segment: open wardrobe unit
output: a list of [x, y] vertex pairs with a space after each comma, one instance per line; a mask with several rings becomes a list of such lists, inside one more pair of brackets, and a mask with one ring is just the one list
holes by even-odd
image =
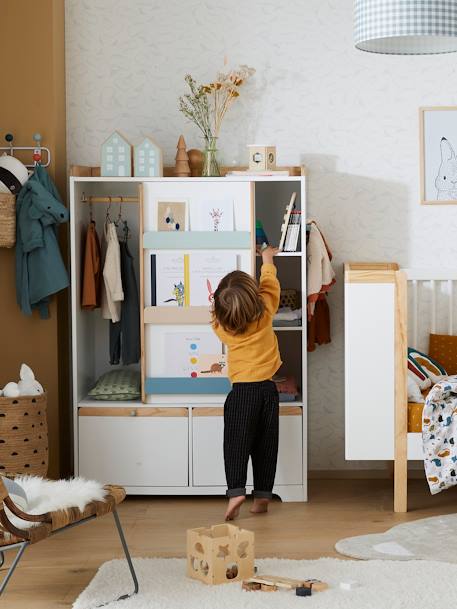
[[[117, 178], [73, 176], [70, 181], [71, 206], [73, 408], [75, 474], [107, 482], [114, 478], [132, 494], [189, 495], [225, 494], [225, 479], [222, 449], [224, 399], [231, 388], [225, 371], [225, 350], [210, 328], [210, 301], [219, 278], [235, 268], [260, 276], [260, 258], [256, 253], [256, 225], [274, 244], [279, 242], [285, 211], [292, 199], [299, 223], [306, 217], [306, 178], [303, 168], [296, 167], [289, 176], [229, 176], [218, 178]], [[296, 251], [281, 251], [276, 260], [282, 290], [281, 298], [289, 313], [274, 322], [283, 361], [277, 384], [280, 394], [280, 443], [275, 492], [285, 501], [307, 501], [307, 384], [306, 373], [307, 331], [298, 311], [306, 305], [306, 258], [300, 235]], [[97, 232], [102, 252], [110, 247], [110, 236], [118, 240], [121, 260], [124, 255], [130, 267], [121, 269], [122, 281], [137, 282], [139, 298], [138, 317], [135, 322], [135, 300], [130, 289], [129, 305], [121, 301], [120, 323], [106, 318], [106, 303], [84, 305], [85, 282], [93, 282], [92, 261], [86, 278], [89, 230]], [[108, 391], [93, 391], [102, 375], [121, 369], [125, 377], [125, 389], [111, 398]], [[139, 330], [139, 353], [132, 352], [135, 323]], [[105, 262], [101, 280], [109, 287], [111, 270]], [[138, 378], [138, 393], [131, 396], [130, 378]], [[252, 488], [252, 470], [250, 466], [247, 487]], [[117, 290], [114, 280], [112, 294]]]

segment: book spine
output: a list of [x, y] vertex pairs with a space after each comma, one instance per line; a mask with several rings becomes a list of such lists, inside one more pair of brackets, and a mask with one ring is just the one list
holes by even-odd
[[156, 260], [156, 255], [152, 253], [150, 257], [151, 279], [151, 306], [157, 306], [157, 283]]
[[189, 255], [185, 253], [184, 258], [184, 306], [190, 306], [190, 278], [189, 259]]

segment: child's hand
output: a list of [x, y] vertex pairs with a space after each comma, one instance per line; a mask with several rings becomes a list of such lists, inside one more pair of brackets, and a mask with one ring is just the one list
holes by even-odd
[[272, 264], [274, 256], [280, 251], [278, 250], [280, 249], [269, 246], [267, 247], [261, 251], [262, 258], [262, 262], [265, 264]]

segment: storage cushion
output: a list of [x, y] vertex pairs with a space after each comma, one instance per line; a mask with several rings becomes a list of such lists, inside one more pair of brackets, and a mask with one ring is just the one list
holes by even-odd
[[98, 400], [129, 400], [138, 399], [141, 395], [140, 372], [129, 369], [121, 369], [107, 372], [100, 377], [95, 386], [89, 393], [89, 396]]
[[449, 335], [430, 334], [429, 341], [429, 353], [431, 357], [441, 362], [451, 376], [452, 375], [457, 374], [457, 336]]

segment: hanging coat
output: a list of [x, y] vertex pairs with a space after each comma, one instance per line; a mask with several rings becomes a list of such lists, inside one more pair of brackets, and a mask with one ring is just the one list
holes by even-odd
[[81, 304], [83, 309], [92, 310], [100, 306], [100, 297], [102, 276], [101, 265], [101, 255], [100, 244], [96, 229], [95, 222], [91, 221], [87, 229], [83, 269]]
[[119, 364], [122, 356], [122, 363], [125, 365], [136, 363], [140, 360], [140, 315], [138, 290], [134, 267], [134, 261], [126, 242], [122, 241], [120, 245], [121, 265], [122, 283], [124, 291], [124, 298], [121, 308], [121, 316], [120, 321], [116, 323], [110, 322], [110, 362], [113, 366]]
[[47, 172], [41, 165], [37, 165], [33, 174], [22, 188], [18, 196], [16, 205], [17, 227], [16, 252], [16, 285], [17, 301], [24, 314], [31, 315], [33, 309], [38, 309], [42, 320], [49, 317], [48, 305], [51, 296], [69, 285], [69, 278], [60, 252], [57, 235], [57, 226], [69, 220], [69, 213], [61, 200], [58, 192]]

